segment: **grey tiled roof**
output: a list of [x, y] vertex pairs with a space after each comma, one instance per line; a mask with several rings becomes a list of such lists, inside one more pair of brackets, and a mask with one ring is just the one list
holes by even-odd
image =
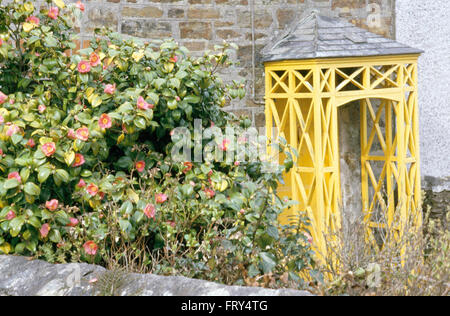
[[374, 56], [390, 55], [413, 54], [422, 53], [423, 51], [408, 46], [357, 27], [345, 20], [318, 15], [314, 10], [309, 16], [297, 23], [281, 38], [267, 45], [262, 52], [262, 59], [264, 62], [271, 61], [305, 59], [320, 58]]

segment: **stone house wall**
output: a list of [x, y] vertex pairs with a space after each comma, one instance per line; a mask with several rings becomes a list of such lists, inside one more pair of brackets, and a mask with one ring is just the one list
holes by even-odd
[[396, 0], [396, 36], [398, 40], [425, 51], [419, 60], [419, 88], [421, 165], [424, 188], [428, 191], [426, 201], [432, 206], [433, 214], [443, 218], [450, 210], [450, 81], [448, 71], [450, 67], [450, 2], [446, 0], [425, 1], [421, 0]]

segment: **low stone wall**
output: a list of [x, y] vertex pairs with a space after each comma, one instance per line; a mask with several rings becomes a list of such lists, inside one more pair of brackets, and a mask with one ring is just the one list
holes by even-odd
[[285, 289], [279, 290], [234, 286], [226, 286], [210, 282], [179, 277], [167, 277], [148, 274], [135, 274], [116, 271], [108, 271], [101, 267], [87, 264], [51, 264], [38, 260], [30, 260], [24, 257], [0, 255], [0, 296], [80, 296], [103, 295], [134, 296], [311, 296], [308, 292]]
[[439, 220], [444, 228], [448, 230], [449, 228], [449, 224], [447, 221], [447, 215], [450, 210], [450, 191], [434, 192], [431, 190], [427, 190], [424, 203], [424, 210], [427, 211], [427, 208], [430, 207], [430, 218]]

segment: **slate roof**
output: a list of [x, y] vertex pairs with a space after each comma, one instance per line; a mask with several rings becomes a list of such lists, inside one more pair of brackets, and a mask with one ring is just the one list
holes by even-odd
[[262, 51], [262, 62], [273, 61], [323, 58], [348, 57], [376, 56], [391, 55], [416, 54], [423, 53], [422, 50], [416, 49], [357, 27], [350, 23], [341, 19], [328, 17], [319, 15], [315, 10], [311, 14], [299, 22], [294, 24], [292, 28], [286, 32], [282, 38], [274, 41], [266, 46]]

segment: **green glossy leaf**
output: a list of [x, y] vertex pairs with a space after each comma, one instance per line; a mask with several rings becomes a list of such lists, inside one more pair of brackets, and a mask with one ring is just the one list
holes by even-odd
[[146, 128], [146, 120], [142, 117], [136, 117], [135, 121], [134, 119], [134, 124], [137, 128], [142, 129], [142, 130]]
[[120, 209], [121, 213], [124, 214], [131, 214], [133, 210], [133, 204], [129, 201], [127, 201], [123, 203]]
[[130, 222], [127, 220], [122, 219], [120, 220], [119, 221], [119, 225], [122, 231], [123, 232], [128, 234], [131, 230], [132, 226]]
[[17, 237], [21, 230], [23, 225], [25, 224], [25, 221], [22, 215], [11, 220], [9, 224], [10, 232], [11, 236], [13, 237]]
[[48, 236], [51, 241], [55, 243], [59, 243], [61, 240], [61, 235], [59, 231], [60, 230], [52, 229], [49, 234]]
[[56, 170], [55, 176], [59, 178], [61, 181], [65, 183], [69, 182], [70, 177], [68, 172], [66, 170], [62, 169], [57, 169], [59, 170]]
[[19, 134], [13, 134], [11, 137], [12, 142], [15, 146], [16, 145], [22, 141], [23, 140], [23, 136]]
[[88, 177], [92, 176], [92, 172], [88, 170], [84, 170], [81, 172], [81, 176], [84, 177]]
[[189, 103], [194, 104], [200, 103], [201, 99], [199, 96], [195, 95], [191, 95], [187, 96], [183, 99], [184, 101]]
[[9, 179], [5, 181], [4, 186], [3, 184], [4, 189], [11, 189], [15, 188], [19, 186], [19, 181], [16, 179]]
[[30, 194], [28, 195], [36, 196], [40, 195], [40, 187], [35, 184], [31, 182], [27, 182], [24, 186], [24, 189], [25, 193]]
[[51, 169], [47, 168], [40, 168], [38, 174], [38, 181], [41, 183], [45, 182], [47, 180], [51, 173], [52, 172]]
[[271, 272], [272, 272], [273, 268], [277, 265], [275, 256], [273, 254], [265, 252], [261, 252], [260, 255], [261, 263], [261, 267], [265, 275]]
[[34, 216], [30, 217], [27, 221], [27, 223], [38, 229], [41, 227], [41, 223], [39, 219], [37, 217]]

